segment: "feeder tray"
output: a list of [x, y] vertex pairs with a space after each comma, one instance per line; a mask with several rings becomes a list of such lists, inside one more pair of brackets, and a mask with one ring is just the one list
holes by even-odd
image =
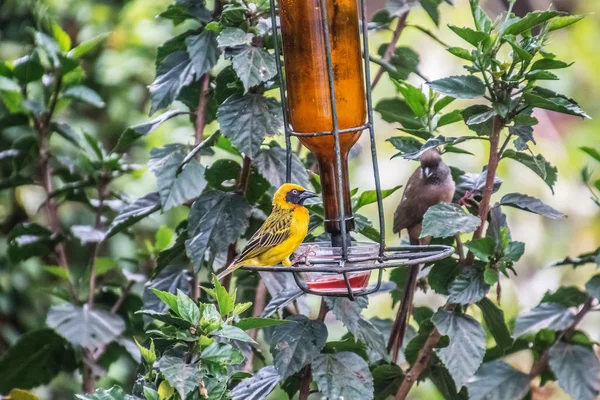
[[[324, 199], [326, 214], [329, 206], [336, 209], [336, 219], [326, 216], [326, 223], [335, 230], [327, 229], [335, 245], [323, 242], [318, 243], [319, 249], [314, 257], [308, 257], [309, 266], [305, 263], [293, 267], [275, 266], [271, 267], [255, 266], [243, 266], [245, 270], [284, 273], [292, 273], [299, 288], [306, 293], [322, 296], [347, 297], [352, 300], [376, 292], [381, 286], [383, 269], [427, 263], [449, 257], [454, 251], [453, 247], [440, 245], [387, 247], [385, 243], [385, 224], [375, 139], [371, 93], [366, 0], [358, 0], [360, 15], [360, 29], [362, 33], [362, 51], [359, 44], [357, 49], [363, 64], [362, 82], [356, 82], [364, 86], [366, 106], [366, 120], [340, 128], [340, 109], [347, 125], [349, 108], [337, 109], [334, 67], [329, 21], [345, 27], [353, 25], [346, 22], [333, 22], [336, 16], [328, 17], [328, 3], [342, 0], [315, 0], [316, 4], [308, 3], [307, 12], [320, 11], [320, 16], [311, 16], [320, 19], [323, 37], [323, 46], [328, 84], [328, 98], [331, 108], [331, 130], [316, 129], [310, 132], [294, 130], [291, 123], [290, 105], [286, 87], [286, 75], [283, 69], [280, 50], [286, 39], [278, 24], [276, 0], [270, 0], [271, 23], [273, 31], [275, 58], [280, 85], [286, 148], [286, 182], [291, 182], [292, 158], [291, 137], [298, 137], [305, 146], [307, 138], [333, 136], [333, 152], [335, 156], [335, 171], [330, 171], [329, 180], [333, 177], [337, 194], [329, 197], [336, 197], [337, 204], [330, 199]], [[349, 205], [349, 191], [343, 189], [346, 169], [342, 167], [341, 135], [351, 135], [365, 131], [369, 132], [374, 181], [376, 190], [380, 236], [379, 243], [352, 243], [349, 231], [353, 225], [353, 217], [345, 215]], [[366, 287], [373, 270], [378, 270], [377, 284], [372, 287]], [[278, 1], [288, 7], [298, 7], [300, 3]], [[302, 254], [308, 244], [303, 244], [295, 254]], [[349, 57], [338, 55], [338, 59], [342, 64]], [[345, 31], [343, 40], [347, 40], [350, 33]], [[313, 29], [314, 26], [303, 26], [302, 29]], [[345, 4], [345, 12], [352, 8]], [[340, 102], [348, 104], [349, 98]], [[337, 73], [345, 76], [338, 68]], [[305, 51], [298, 48], [293, 51]], [[292, 68], [298, 65], [291, 63]]]
[[[342, 258], [342, 248], [331, 247], [329, 242], [320, 242], [301, 245], [295, 254], [300, 256], [309, 245], [317, 245], [316, 254], [308, 257], [308, 263], [304, 262], [291, 267], [286, 267], [281, 265], [269, 267], [263, 266], [244, 266], [243, 269], [254, 271], [282, 273], [292, 273], [296, 283], [301, 290], [306, 293], [320, 296], [337, 297], [346, 297], [353, 301], [358, 297], [368, 295], [378, 291], [381, 285], [383, 269], [414, 265], [441, 260], [453, 254], [454, 247], [441, 245], [388, 247], [380, 255], [378, 243], [358, 243], [348, 248], [349, 253], [346, 258]], [[373, 270], [378, 270], [377, 283], [373, 286], [367, 286]]]

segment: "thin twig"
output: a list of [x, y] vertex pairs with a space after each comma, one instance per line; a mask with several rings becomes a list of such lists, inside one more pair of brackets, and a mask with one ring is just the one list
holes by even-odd
[[[397, 25], [394, 32], [392, 40], [388, 45], [385, 51], [383, 58], [383, 62], [389, 63], [394, 53], [395, 49], [400, 37], [403, 30], [406, 26], [406, 21], [409, 11], [406, 11], [403, 15], [398, 18]], [[381, 66], [372, 82], [372, 88], [373, 90], [380, 80], [385, 70], [385, 67]]]
[[128, 285], [126, 287], [122, 288], [122, 290], [121, 294], [111, 309], [111, 314], [116, 314], [122, 305], [130, 291], [135, 282], [133, 281], [129, 281]]
[[459, 256], [459, 260], [461, 265], [465, 265], [464, 247], [459, 233], [455, 234], [456, 247], [458, 256]]
[[[101, 241], [93, 243], [91, 250], [92, 256], [91, 262], [89, 289], [87, 305], [90, 310], [94, 308], [94, 298], [96, 287], [96, 262], [102, 242]], [[102, 215], [104, 206], [104, 202], [106, 194], [107, 183], [102, 176], [98, 185], [99, 205], [96, 214], [95, 229], [100, 230], [102, 227]]]
[[509, 133], [501, 147], [498, 153], [498, 158], [500, 159], [508, 144], [512, 136], [512, 133]]

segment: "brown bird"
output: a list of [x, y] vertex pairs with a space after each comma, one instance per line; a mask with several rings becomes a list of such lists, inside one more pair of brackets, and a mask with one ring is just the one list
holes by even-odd
[[[451, 202], [455, 191], [455, 185], [451, 176], [450, 169], [443, 161], [439, 152], [433, 148], [425, 151], [420, 158], [420, 167], [416, 169], [407, 182], [402, 199], [394, 214], [393, 233], [399, 233], [405, 228], [408, 232], [411, 245], [426, 245], [430, 243], [431, 237], [420, 238], [423, 218], [428, 208], [442, 202]], [[407, 326], [417, 282], [417, 278], [421, 265], [416, 264], [411, 267], [401, 303], [388, 343], [388, 351], [393, 351], [393, 360], [396, 360], [403, 341]]]

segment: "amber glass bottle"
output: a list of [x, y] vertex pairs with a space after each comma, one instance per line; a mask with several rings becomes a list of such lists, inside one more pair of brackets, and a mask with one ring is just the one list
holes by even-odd
[[[291, 126], [295, 132], [304, 133], [331, 131], [333, 127], [325, 45], [321, 12], [319, 0], [279, 0], [288, 102]], [[323, 0], [327, 5], [329, 35], [334, 73], [335, 95], [339, 129], [348, 129], [365, 124], [366, 112], [358, 13], [356, 0]], [[339, 194], [336, 178], [334, 136], [299, 137], [300, 141], [315, 154], [318, 161], [321, 179], [326, 220], [324, 229], [332, 234], [334, 245], [340, 245], [340, 221], [345, 218], [348, 231], [354, 228], [350, 199], [347, 162], [349, 151], [359, 138], [361, 130], [340, 134], [343, 182], [343, 193]], [[339, 195], [343, 196], [345, 214], [342, 218], [338, 205]]]

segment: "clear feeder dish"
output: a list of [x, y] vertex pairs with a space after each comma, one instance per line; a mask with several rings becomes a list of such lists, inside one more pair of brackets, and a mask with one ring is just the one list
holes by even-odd
[[[306, 285], [311, 291], [328, 295], [333, 294], [343, 294], [347, 295], [348, 291], [346, 280], [344, 274], [328, 272], [302, 272], [301, 275]], [[332, 247], [331, 243], [327, 242], [320, 242], [301, 245], [295, 253], [294, 257], [299, 257], [303, 255], [310, 246], [319, 246], [314, 248], [313, 252], [308, 256], [307, 263], [310, 267], [317, 268], [329, 267], [332, 265], [339, 265], [342, 258], [342, 248], [338, 247]], [[343, 264], [343, 268], [351, 269], [362, 266], [370, 268], [375, 267], [376, 259], [372, 256], [379, 253], [379, 244], [362, 242], [357, 242], [348, 248], [348, 259], [350, 260]], [[358, 292], [362, 291], [367, 287], [371, 275], [372, 269], [352, 272], [345, 274], [349, 282], [351, 289]], [[350, 261], [363, 259], [365, 261]]]

